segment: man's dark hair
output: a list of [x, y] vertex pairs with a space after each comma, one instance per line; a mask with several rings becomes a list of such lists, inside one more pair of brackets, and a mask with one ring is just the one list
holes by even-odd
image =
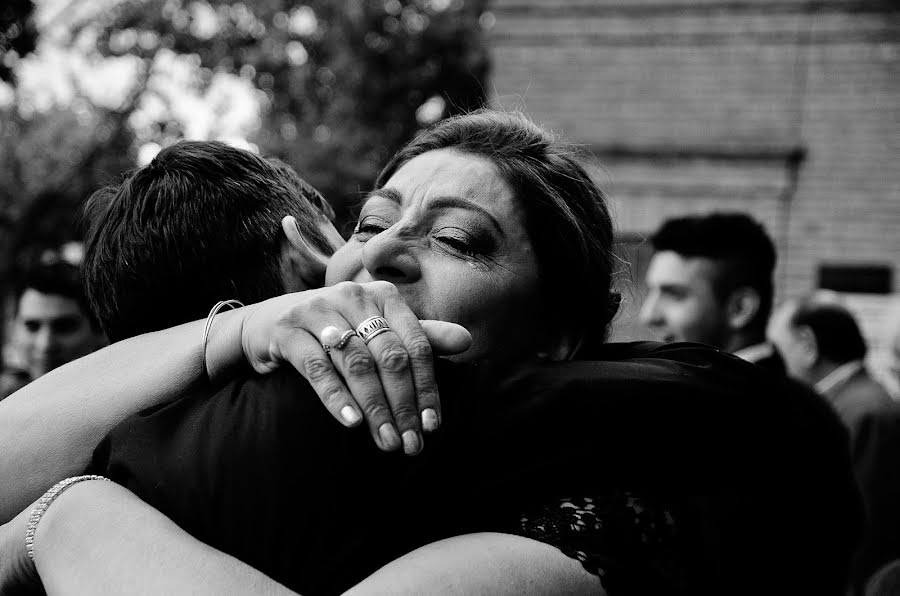
[[317, 248], [330, 255], [331, 247], [315, 223], [333, 213], [322, 197], [286, 164], [220, 143], [183, 141], [163, 149], [150, 164], [127, 173], [121, 183], [95, 192], [83, 207], [86, 235], [84, 279], [87, 298], [111, 342], [204, 317], [215, 302], [227, 298], [252, 303], [284, 293], [281, 265], [283, 234], [280, 220], [286, 215], [294, 215], [303, 235]]
[[823, 302], [812, 296], [799, 301], [789, 320], [789, 324], [794, 328], [806, 326], [810, 329], [816, 340], [819, 357], [840, 364], [865, 358], [867, 351], [867, 346], [860, 329], [852, 313], [841, 305], [831, 302]]
[[711, 281], [713, 290], [722, 303], [739, 287], [750, 287], [758, 292], [760, 299], [760, 308], [750, 325], [751, 328], [761, 329], [765, 327], [771, 313], [774, 290], [773, 277], [777, 258], [774, 244], [763, 225], [744, 213], [730, 212], [717, 212], [704, 215], [693, 215], [666, 220], [650, 240], [656, 252], [672, 251], [683, 257], [700, 257], [718, 262], [717, 273]]
[[60, 296], [75, 301], [78, 305], [79, 309], [89, 320], [91, 324], [95, 329], [99, 327], [90, 307], [83, 288], [81, 276], [78, 266], [62, 261], [50, 263], [36, 263], [28, 266], [16, 275], [14, 286], [14, 307], [17, 315], [21, 297], [27, 290], [31, 289], [46, 295]]

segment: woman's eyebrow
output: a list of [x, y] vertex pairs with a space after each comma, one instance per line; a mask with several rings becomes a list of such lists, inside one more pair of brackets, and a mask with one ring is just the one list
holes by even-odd
[[428, 209], [449, 208], [459, 208], [477, 212], [486, 217], [500, 235], [505, 236], [504, 231], [491, 213], [479, 205], [473, 202], [457, 196], [443, 196], [435, 198], [428, 202]]
[[[427, 209], [454, 208], [459, 208], [477, 212], [483, 215], [492, 225], [499, 234], [505, 237], [505, 234], [498, 222], [491, 213], [479, 205], [473, 202], [463, 198], [455, 196], [441, 196], [433, 199], [428, 202]], [[402, 205], [402, 194], [397, 190], [390, 188], [381, 188], [371, 191], [366, 199], [367, 201], [373, 198], [383, 198], [392, 201], [399, 205]]]
[[365, 199], [368, 200], [377, 197], [384, 198], [396, 203], [399, 205], [402, 203], [402, 196], [400, 192], [394, 189], [388, 188], [379, 188], [371, 191]]

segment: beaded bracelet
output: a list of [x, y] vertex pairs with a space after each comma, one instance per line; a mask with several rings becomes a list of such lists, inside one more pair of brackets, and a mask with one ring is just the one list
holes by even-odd
[[27, 554], [33, 562], [35, 558], [34, 551], [34, 536], [39, 522], [46, 511], [55, 499], [66, 490], [75, 484], [83, 481], [92, 480], [99, 480], [108, 481], [110, 480], [102, 476], [94, 475], [84, 475], [82, 476], [72, 477], [62, 480], [56, 484], [50, 489], [38, 500], [37, 504], [30, 514], [26, 527], [26, 538], [25, 536]]
[[205, 376], [209, 377], [206, 361], [206, 354], [209, 335], [214, 317], [223, 309], [227, 307], [233, 309], [246, 306], [243, 303], [235, 299], [220, 301], [214, 305], [208, 314], [204, 331], [202, 343], [202, 369]]

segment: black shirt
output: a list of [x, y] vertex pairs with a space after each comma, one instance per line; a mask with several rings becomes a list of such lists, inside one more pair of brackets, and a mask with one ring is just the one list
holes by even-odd
[[[240, 559], [302, 594], [339, 593], [404, 553], [441, 538], [476, 531], [514, 532], [553, 544], [604, 576], [604, 586], [611, 594], [644, 593], [648, 585], [660, 593], [739, 593], [842, 592], [858, 514], [843, 427], [818, 396], [783, 390], [776, 380], [734, 357], [697, 345], [640, 343], [602, 345], [580, 361], [536, 365], [501, 377], [482, 367], [438, 366], [445, 422], [439, 434], [427, 437], [424, 453], [415, 457], [380, 453], [364, 429], [346, 429], [333, 420], [304, 380], [289, 370], [237, 379], [218, 391], [206, 390], [134, 417], [116, 428], [97, 450], [92, 472], [103, 473], [124, 485], [201, 540]], [[560, 524], [537, 523], [560, 505], [578, 504], [583, 520], [586, 498], [612, 503], [597, 526], [603, 531], [563, 535]], [[653, 508], [651, 519], [674, 519], [673, 530], [662, 533], [666, 548], [642, 547], [633, 502]]]

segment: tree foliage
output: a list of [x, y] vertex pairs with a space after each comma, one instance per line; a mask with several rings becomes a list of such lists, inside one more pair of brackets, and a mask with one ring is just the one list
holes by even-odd
[[[0, 111], [0, 225], [17, 233], [4, 235], [0, 251], [31, 242], [51, 246], [78, 236], [73, 220], [77, 205], [91, 192], [113, 176], [134, 165], [139, 148], [151, 141], [163, 146], [184, 135], [183, 123], [165, 114], [139, 131], [132, 118], [154, 92], [148, 83], [161, 56], [186, 56], [197, 72], [198, 87], [207, 88], [222, 74], [235, 76], [252, 86], [261, 105], [261, 121], [249, 140], [264, 153], [281, 157], [324, 193], [344, 219], [361, 192], [369, 187], [387, 158], [429, 121], [483, 104], [488, 59], [479, 22], [487, 0], [139, 0], [95, 0], [111, 8], [100, 11], [63, 11], [63, 20], [70, 17], [72, 51], [83, 51], [83, 40], [90, 40], [92, 60], [129, 59], [139, 66], [132, 88], [119, 106], [99, 105], [76, 86], [73, 103], [37, 112], [21, 102], [18, 93], [13, 104]], [[0, 13], [0, 32], [14, 30], [16, 58], [34, 50], [35, 43], [31, 0], [4, 0]], [[15, 72], [1, 70], [0, 75], [16, 87]]]
[[35, 49], [37, 34], [33, 20], [34, 5], [32, 0], [4, 0], [0, 5], [0, 81], [13, 81], [13, 67], [20, 57], [27, 55]]

